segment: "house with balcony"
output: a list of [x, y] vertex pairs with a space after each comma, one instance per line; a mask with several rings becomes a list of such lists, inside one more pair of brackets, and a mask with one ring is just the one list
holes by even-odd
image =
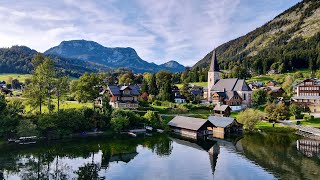
[[123, 108], [134, 109], [139, 107], [139, 104], [138, 99], [140, 95], [140, 90], [139, 86], [135, 85], [109, 85], [106, 90], [105, 92], [110, 98], [109, 104], [113, 107], [116, 108]]
[[310, 110], [310, 112], [320, 112], [320, 80], [312, 78], [310, 78], [303, 80], [298, 82], [298, 83], [293, 86], [294, 88], [294, 97], [292, 97], [292, 99], [294, 103], [302, 105]]

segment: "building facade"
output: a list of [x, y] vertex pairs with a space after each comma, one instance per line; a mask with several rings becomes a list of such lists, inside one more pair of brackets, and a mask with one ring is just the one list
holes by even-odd
[[140, 94], [140, 90], [138, 86], [136, 85], [111, 85], [107, 87], [106, 93], [109, 95], [110, 99], [109, 103], [112, 107], [117, 108], [123, 108], [134, 109], [139, 107], [138, 98]]
[[212, 56], [210, 68], [208, 74], [208, 87], [207, 96], [208, 102], [211, 102], [215, 104], [225, 105], [229, 105], [233, 110], [240, 110], [245, 108], [251, 105], [252, 97], [252, 90], [245, 81], [246, 80], [236, 78], [220, 79], [220, 72], [216, 55], [215, 50]]
[[310, 112], [320, 112], [320, 81], [316, 79], [313, 79], [309, 78], [311, 79], [306, 79], [302, 81], [297, 83], [294, 87], [294, 97], [292, 97], [292, 100], [296, 103], [302, 105], [310, 110]]

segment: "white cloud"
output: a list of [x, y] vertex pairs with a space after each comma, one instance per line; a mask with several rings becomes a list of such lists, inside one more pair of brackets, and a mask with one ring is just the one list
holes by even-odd
[[81, 39], [92, 40], [109, 47], [133, 47], [143, 59], [159, 63], [173, 59], [185, 65], [192, 65], [215, 47], [227, 41], [244, 34], [269, 20], [280, 12], [294, 4], [298, 0], [286, 0], [279, 2], [271, 2], [267, 0], [256, 1], [244, 0], [204, 0], [200, 1], [194, 0], [168, 0], [164, 1], [154, 0], [119, 1], [112, 0], [101, 1], [56, 0], [58, 1], [21, 1], [17, 3], [6, 1], [0, 3], [0, 46], [7, 47], [18, 44], [28, 46], [42, 52], [53, 46], [58, 45], [62, 40]]

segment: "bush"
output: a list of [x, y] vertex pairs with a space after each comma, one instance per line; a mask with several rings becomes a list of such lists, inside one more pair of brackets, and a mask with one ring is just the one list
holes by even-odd
[[309, 121], [309, 117], [308, 116], [304, 116], [303, 119], [307, 121], [308, 119]]
[[81, 110], [73, 109], [64, 109], [66, 110], [61, 110], [58, 112], [56, 112], [48, 114], [43, 114], [38, 117], [37, 124], [39, 129], [41, 133], [42, 134], [48, 137], [51, 137], [58, 138], [62, 136], [69, 135], [73, 133], [80, 132], [87, 130], [89, 130], [91, 127], [88, 119], [86, 119], [84, 114]]
[[29, 120], [20, 120], [19, 124], [17, 128], [17, 132], [18, 136], [22, 137], [22, 136], [26, 137], [24, 136], [33, 136], [38, 135], [37, 130], [37, 126], [34, 124]]
[[314, 120], [314, 116], [312, 114], [310, 117], [310, 120]]
[[254, 130], [255, 127], [258, 121], [262, 120], [263, 116], [261, 112], [259, 110], [255, 110], [250, 108], [244, 111], [240, 112], [238, 116], [237, 117], [238, 122], [242, 123], [243, 124], [245, 129], [248, 129], [250, 131]]
[[114, 130], [118, 132], [120, 132], [122, 130], [126, 129], [129, 125], [130, 124], [129, 119], [127, 116], [124, 116], [120, 115], [122, 116], [113, 117], [111, 120], [111, 124]]
[[301, 123], [301, 121], [297, 121], [296, 124], [296, 125], [300, 125]]
[[156, 112], [152, 111], [147, 111], [147, 112], [144, 116], [145, 119], [147, 120], [148, 124], [152, 126], [153, 127], [159, 127], [160, 124], [159, 117]]
[[161, 101], [157, 100], [154, 100], [152, 104], [153, 105], [157, 106], [161, 106], [162, 105]]

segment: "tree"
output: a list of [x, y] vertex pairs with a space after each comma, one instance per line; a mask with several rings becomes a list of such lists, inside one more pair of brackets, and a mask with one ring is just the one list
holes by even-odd
[[277, 120], [286, 120], [290, 118], [290, 113], [288, 107], [283, 103], [278, 103], [274, 112], [275, 112]]
[[79, 79], [79, 80], [72, 82], [70, 88], [71, 86], [71, 92], [72, 90], [74, 96], [77, 101], [82, 102], [94, 101], [99, 95], [99, 88], [102, 83], [103, 79], [101, 79], [101, 76], [99, 76], [93, 73], [89, 74], [90, 73], [84, 73]]
[[192, 101], [193, 99], [193, 97], [189, 90], [189, 84], [185, 82], [184, 82], [182, 87], [180, 91], [181, 94], [186, 97], [187, 101]]
[[148, 93], [149, 91], [148, 84], [146, 80], [143, 80], [141, 88], [141, 93], [145, 93], [144, 92]]
[[69, 90], [69, 78], [66, 76], [62, 76], [64, 77], [60, 77], [56, 79], [55, 84], [55, 93], [57, 97], [57, 102], [58, 112], [60, 109], [60, 102], [62, 97], [64, 97]]
[[45, 58], [44, 62], [40, 64], [38, 64], [34, 72], [31, 80], [31, 84], [30, 84], [26, 87], [25, 92], [26, 96], [29, 97], [29, 102], [31, 106], [35, 107], [39, 107], [40, 115], [42, 112], [42, 106], [45, 102], [47, 99], [48, 104], [48, 108], [51, 109], [51, 94], [54, 87], [54, 79], [56, 75], [54, 64], [49, 58]]
[[144, 116], [144, 117], [152, 127], [158, 127], [160, 123], [159, 119], [157, 115], [154, 111], [147, 111], [147, 112]]
[[45, 58], [42, 53], [37, 53], [32, 60], [31, 63], [34, 68], [38, 67], [38, 66], [44, 62]]
[[19, 125], [17, 127], [17, 133], [20, 137], [23, 136], [33, 136], [37, 135], [37, 126], [34, 124], [29, 120], [20, 120]]
[[171, 96], [172, 98], [172, 93], [171, 93], [172, 91], [170, 82], [166, 82], [162, 88], [160, 89], [159, 96], [162, 101], [170, 101], [172, 100]]
[[295, 104], [291, 104], [289, 107], [290, 113], [294, 116], [295, 116], [296, 119], [300, 119], [304, 116], [302, 114], [303, 110], [303, 107], [300, 105]]
[[268, 103], [265, 109], [266, 114], [267, 112], [267, 118], [268, 116], [269, 121], [273, 121], [289, 119], [290, 115], [288, 107], [283, 103], [279, 103], [277, 104], [273, 102], [274, 103]]
[[126, 116], [116, 116], [118, 117], [114, 117], [110, 120], [112, 121], [110, 122], [112, 126], [115, 131], [119, 132], [125, 128], [129, 126], [130, 122], [128, 117]]
[[258, 121], [262, 120], [263, 116], [261, 112], [258, 110], [256, 110], [249, 108], [244, 111], [240, 112], [238, 116], [237, 117], [237, 121], [243, 124], [245, 129], [250, 130], [248, 131], [253, 131]]
[[157, 75], [153, 74], [151, 80], [151, 81], [149, 85], [149, 93], [150, 95], [154, 95], [154, 96], [158, 95], [158, 90], [156, 82], [156, 76]]
[[120, 76], [119, 80], [119, 84], [133, 84], [134, 82], [135, 77], [132, 71], [128, 71], [127, 73]]
[[259, 89], [254, 91], [253, 90], [252, 97], [252, 103], [255, 105], [262, 105], [266, 103], [266, 95], [267, 95], [265, 90], [263, 89]]
[[267, 117], [269, 120], [270, 121], [276, 121], [276, 116], [274, 112], [276, 108], [276, 104], [275, 103], [271, 103], [269, 101], [265, 108], [265, 111], [267, 115]]
[[21, 84], [18, 79], [14, 79], [11, 81], [12, 89], [21, 89], [22, 82]]

